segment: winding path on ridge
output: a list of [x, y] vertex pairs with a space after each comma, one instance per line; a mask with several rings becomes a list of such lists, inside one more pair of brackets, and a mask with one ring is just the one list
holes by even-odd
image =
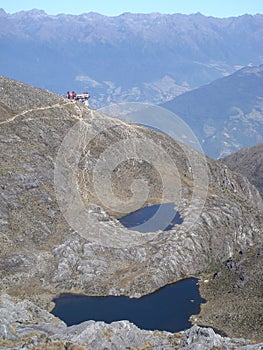
[[68, 101], [64, 103], [57, 103], [53, 105], [50, 106], [40, 107], [29, 109], [17, 114], [10, 118], [4, 121], [0, 122], [0, 125], [7, 124], [12, 122], [18, 118], [23, 116], [27, 114], [32, 112], [43, 111], [57, 108], [61, 108], [65, 106], [73, 103], [76, 106], [74, 107], [78, 107], [78, 111], [80, 112], [80, 115], [76, 116], [73, 116], [77, 119], [81, 120], [82, 118], [82, 113], [80, 109], [77, 105], [75, 101], [74, 102], [70, 101]]

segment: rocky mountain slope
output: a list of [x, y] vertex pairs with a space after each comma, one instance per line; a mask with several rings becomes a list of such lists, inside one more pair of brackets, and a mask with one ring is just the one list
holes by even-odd
[[263, 15], [234, 17], [222, 19], [204, 16], [199, 13], [191, 15], [166, 15], [158, 13], [148, 14], [132, 14], [128, 13], [115, 17], [108, 17], [93, 13], [76, 16], [62, 14], [55, 16], [50, 16], [40, 10], [24, 11], [10, 15], [1, 10], [0, 15], [0, 45], [2, 53], [0, 59], [1, 74], [62, 94], [70, 88], [79, 91], [88, 89], [91, 93], [93, 106], [97, 108], [107, 105], [111, 102], [132, 101], [159, 103], [169, 100], [189, 89], [201, 86], [234, 71], [239, 67], [251, 64], [257, 65], [262, 63], [262, 39]]
[[226, 165], [233, 171], [240, 173], [248, 178], [251, 183], [258, 189], [259, 193], [263, 196], [263, 161], [262, 157], [263, 153], [263, 143], [259, 143], [259, 144], [253, 147], [246, 148], [239, 151], [220, 160]]
[[[52, 297], [63, 292], [76, 292], [96, 295], [121, 294], [138, 297], [185, 277], [213, 271], [224, 261], [239, 251], [258, 246], [262, 240], [263, 202], [257, 190], [241, 175], [233, 173], [225, 166], [218, 162], [204, 158], [197, 152], [161, 133], [128, 123], [92, 110], [77, 102], [71, 102], [61, 97], [6, 78], [0, 77], [1, 98], [0, 123], [1, 156], [0, 257], [0, 291], [12, 296], [31, 300], [39, 306], [49, 309]], [[182, 188], [177, 198], [178, 210], [184, 222], [171, 230], [143, 234], [123, 228], [115, 218], [121, 214], [115, 205], [119, 201], [133, 205], [131, 190], [144, 193], [145, 181], [140, 189], [134, 180], [145, 179], [149, 190], [143, 204], [173, 200], [167, 196], [162, 196], [163, 180], [169, 188]], [[94, 182], [98, 170], [102, 170], [101, 177], [104, 184], [109, 168], [111, 172], [111, 185], [113, 190], [108, 197], [113, 206], [109, 209], [99, 195]], [[107, 154], [116, 143], [120, 159], [117, 167], [107, 159]], [[148, 145], [152, 161], [142, 161], [143, 149], [137, 149], [136, 140]], [[157, 148], [166, 150], [166, 157], [160, 168]], [[238, 321], [233, 320], [231, 334], [241, 336]], [[200, 178], [199, 169], [207, 167], [207, 192], [205, 178]], [[72, 140], [71, 148], [64, 143], [66, 137]], [[82, 132], [79, 138], [75, 138], [74, 129]], [[78, 152], [79, 158], [76, 164], [71, 163]], [[177, 164], [174, 170], [168, 160]], [[129, 148], [136, 154], [129, 155]], [[201, 198], [205, 194], [205, 203]]]
[[247, 67], [240, 70], [227, 77], [219, 79], [209, 84], [179, 96], [163, 105], [166, 108], [171, 110], [183, 119], [192, 129], [198, 137], [206, 154], [214, 158], [222, 157], [238, 150], [241, 148], [252, 146], [263, 140], [263, 65], [256, 67]]

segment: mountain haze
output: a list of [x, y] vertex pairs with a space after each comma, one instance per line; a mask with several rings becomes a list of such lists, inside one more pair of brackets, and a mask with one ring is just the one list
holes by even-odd
[[158, 13], [146, 14], [132, 14], [128, 13], [115, 17], [108, 17], [94, 13], [88, 13], [77, 16], [61, 14], [52, 17], [41, 10], [24, 11], [13, 14], [8, 14], [0, 10], [0, 24], [1, 28], [0, 39], [1, 55], [0, 60], [1, 74], [62, 94], [69, 89], [91, 91], [93, 107], [100, 107], [112, 102], [131, 101], [140, 101], [158, 103], [166, 101], [190, 89], [198, 87], [234, 71], [239, 67], [251, 64], [256, 65], [262, 63], [263, 15], [247, 15], [222, 19], [204, 16], [199, 13], [191, 15], [172, 14], [166, 15]]
[[238, 150], [241, 148], [252, 146], [263, 140], [263, 65], [256, 67], [246, 67], [226, 77], [217, 80], [209, 84], [183, 94], [168, 102], [162, 106], [172, 111], [182, 118], [192, 129], [199, 139], [206, 154], [214, 158], [222, 157]]

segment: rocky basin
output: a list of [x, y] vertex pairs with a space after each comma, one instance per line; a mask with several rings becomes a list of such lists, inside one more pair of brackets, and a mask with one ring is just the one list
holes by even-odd
[[[225, 165], [204, 157], [197, 152], [159, 132], [119, 120], [88, 108], [79, 103], [70, 102], [59, 96], [4, 78], [0, 78], [1, 100], [0, 104], [1, 178], [0, 231], [0, 290], [6, 303], [11, 303], [15, 313], [18, 305], [35, 305], [43, 310], [33, 327], [22, 310], [20, 320], [3, 321], [2, 338], [6, 337], [7, 323], [18, 322], [17, 329], [10, 325], [9, 336], [18, 332], [31, 335], [35, 326], [41, 334], [48, 334], [46, 322], [55, 323], [56, 331], [52, 331], [52, 336], [66, 331], [65, 325], [46, 313], [52, 306], [52, 297], [67, 292], [83, 293], [89, 295], [124, 295], [136, 297], [150, 293], [163, 286], [186, 277], [215, 273], [223, 263], [240, 252], [255, 249], [262, 243], [262, 197], [244, 176], [231, 172]], [[147, 179], [148, 195], [142, 205], [157, 204], [161, 202], [174, 202], [167, 191], [163, 196], [163, 179], [169, 188], [181, 188], [175, 191], [179, 214], [184, 220], [183, 224], [174, 226], [172, 230], [143, 234], [123, 228], [116, 219], [122, 215], [117, 202], [129, 202], [130, 208], [134, 208], [133, 195], [138, 188], [131, 189], [133, 179]], [[114, 195], [105, 198], [112, 206], [104, 205], [93, 182], [93, 177], [97, 170], [96, 166], [113, 144], [121, 140], [135, 150], [132, 159], [127, 156], [112, 173], [111, 180]], [[144, 343], [134, 340], [133, 346], [145, 346], [154, 333], [139, 330], [126, 322], [107, 325], [89, 322], [69, 329], [66, 336], [58, 338], [63, 341], [74, 338], [72, 334], [92, 333], [115, 334], [118, 339], [131, 328], [131, 338], [144, 338]], [[142, 160], [135, 139], [148, 142], [154, 153], [156, 145], [165, 150], [167, 156], [163, 163], [156, 155], [154, 164]], [[81, 143], [73, 142], [71, 150], [62, 143], [72, 130], [81, 130]], [[175, 346], [187, 344], [183, 334], [178, 337], [158, 332], [157, 343], [171, 338]], [[231, 336], [242, 337], [237, 318], [231, 326]], [[184, 334], [203, 333], [197, 326]], [[70, 163], [77, 152], [79, 156], [77, 164]], [[75, 206], [77, 197], [81, 199], [81, 209]], [[102, 172], [101, 179], [105, 180], [108, 167]], [[13, 304], [12, 298], [19, 298], [21, 304]], [[251, 338], [260, 334], [248, 332], [246, 336]], [[75, 214], [84, 221], [74, 222]], [[171, 167], [170, 158], [176, 165], [176, 171]], [[205, 330], [216, 339], [220, 336]], [[226, 295], [225, 304], [232, 302]], [[217, 329], [217, 322], [214, 318], [213, 326]], [[225, 324], [223, 331], [228, 331], [229, 327]], [[120, 155], [124, 153], [120, 148]]]

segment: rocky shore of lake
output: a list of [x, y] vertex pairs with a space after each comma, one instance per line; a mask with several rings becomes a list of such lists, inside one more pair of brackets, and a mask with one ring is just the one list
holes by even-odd
[[90, 349], [95, 350], [106, 349], [110, 350], [119, 349], [132, 349], [136, 350], [164, 349], [191, 350], [200, 349], [204, 350], [213, 349], [229, 349], [258, 350], [262, 349], [263, 343], [255, 344], [254, 340], [237, 339], [224, 337], [216, 333], [210, 328], [203, 328], [196, 325], [185, 331], [177, 333], [172, 333], [161, 331], [148, 331], [139, 329], [133, 324], [127, 321], [121, 321], [108, 324], [101, 322], [87, 321], [75, 326], [67, 327], [65, 323], [39, 307], [27, 300], [19, 301], [5, 294], [1, 296], [0, 311], [0, 349], [21, 350], [19, 349], [56, 350], [79, 350]]

